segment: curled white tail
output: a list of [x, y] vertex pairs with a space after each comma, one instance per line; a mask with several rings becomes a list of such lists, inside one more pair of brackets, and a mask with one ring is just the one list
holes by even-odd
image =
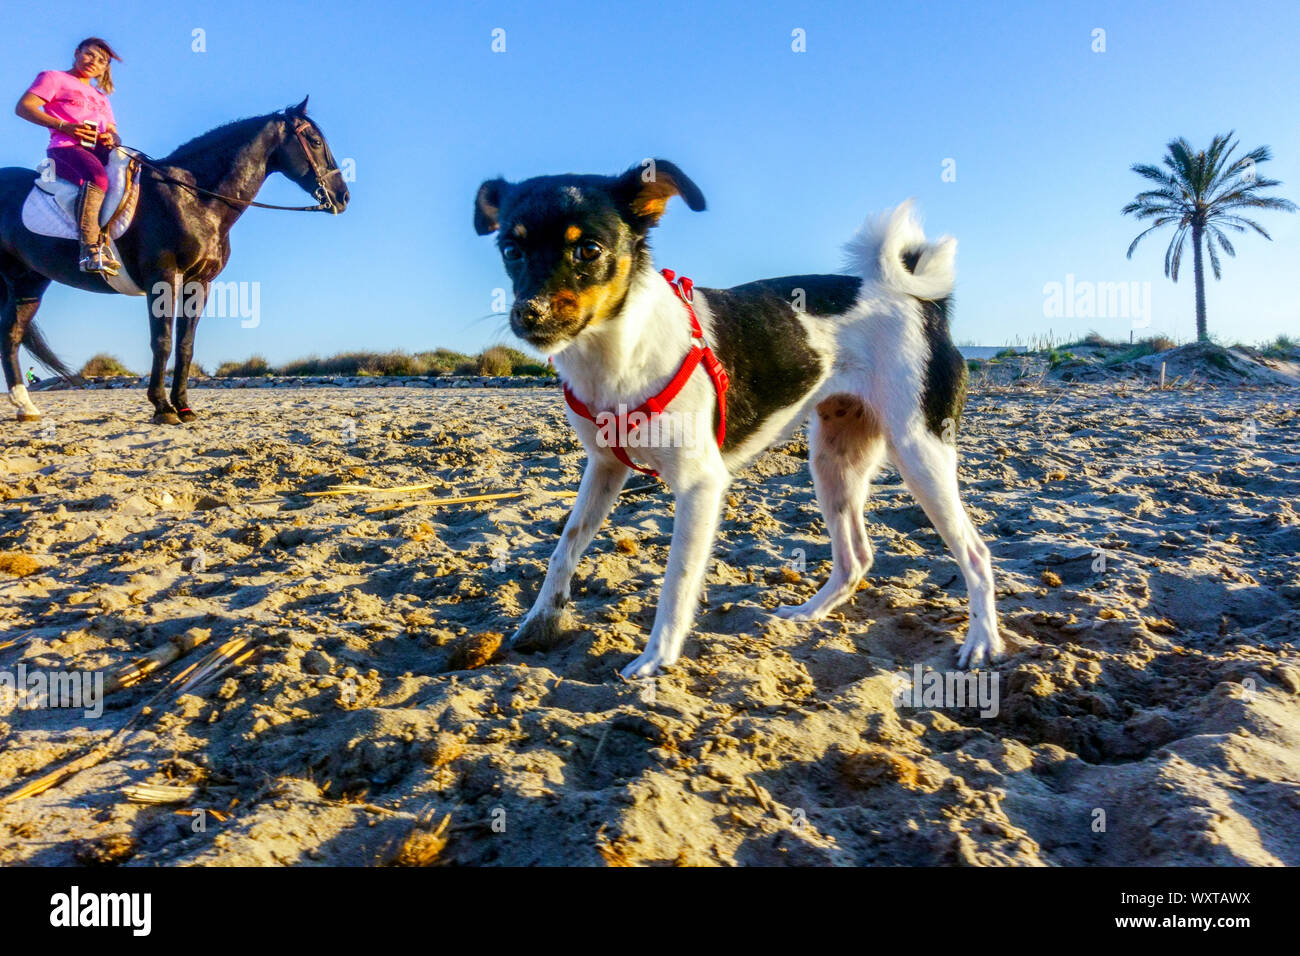
[[927, 300], [943, 299], [952, 293], [955, 280], [956, 239], [947, 235], [932, 243], [927, 243], [923, 230], [913, 211], [912, 200], [907, 200], [883, 215], [871, 218], [845, 246], [847, 272], [869, 281], [875, 281], [893, 290]]

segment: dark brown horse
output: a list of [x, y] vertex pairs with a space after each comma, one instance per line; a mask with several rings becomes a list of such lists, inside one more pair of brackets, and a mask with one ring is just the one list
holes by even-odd
[[[174, 424], [195, 419], [186, 395], [196, 328], [211, 283], [227, 264], [230, 253], [228, 233], [271, 173], [280, 172], [317, 198], [318, 206], [300, 208], [341, 213], [349, 201], [348, 189], [319, 127], [306, 117], [307, 100], [285, 111], [233, 122], [202, 135], [142, 169], [138, 207], [131, 225], [115, 242], [124, 270], [147, 296], [153, 357], [148, 393], [155, 410], [153, 422]], [[68, 379], [71, 375], [34, 327], [34, 317], [51, 280], [91, 292], [114, 293], [103, 277], [78, 271], [78, 241], [37, 235], [22, 225], [21, 208], [37, 174], [32, 169], [0, 168], [0, 357], [11, 400], [19, 409], [19, 421], [40, 418], [22, 383], [18, 354], [22, 344], [45, 366]], [[163, 385], [172, 346], [174, 325], [177, 343], [170, 401]]]

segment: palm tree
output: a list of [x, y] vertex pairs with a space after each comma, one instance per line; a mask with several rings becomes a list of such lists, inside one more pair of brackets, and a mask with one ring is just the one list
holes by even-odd
[[1272, 241], [1264, 227], [1239, 213], [1245, 209], [1296, 210], [1295, 204], [1285, 199], [1258, 194], [1281, 183], [1257, 176], [1257, 165], [1272, 158], [1268, 146], [1258, 147], [1233, 162], [1232, 155], [1237, 145], [1230, 134], [1215, 136], [1208, 150], [1194, 152], [1187, 140], [1181, 137], [1168, 143], [1162, 167], [1146, 164], [1134, 164], [1132, 170], [1158, 186], [1138, 194], [1122, 211], [1141, 220], [1154, 219], [1154, 223], [1136, 237], [1127, 250], [1130, 259], [1140, 240], [1150, 232], [1169, 224], [1176, 224], [1176, 230], [1165, 254], [1164, 273], [1177, 283], [1184, 245], [1190, 230], [1193, 248], [1197, 331], [1198, 341], [1207, 341], [1202, 243], [1204, 237], [1216, 281], [1221, 277], [1220, 250], [1235, 258], [1235, 251], [1223, 229], [1245, 232], [1247, 226]]

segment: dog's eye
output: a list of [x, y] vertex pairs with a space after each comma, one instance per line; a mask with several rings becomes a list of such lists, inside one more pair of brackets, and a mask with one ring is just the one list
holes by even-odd
[[577, 245], [574, 249], [574, 258], [580, 261], [591, 261], [599, 257], [603, 250], [599, 243], [592, 241], [587, 241]]
[[501, 249], [501, 253], [504, 260], [509, 261], [517, 261], [523, 258], [523, 251], [515, 242], [507, 242], [502, 244]]

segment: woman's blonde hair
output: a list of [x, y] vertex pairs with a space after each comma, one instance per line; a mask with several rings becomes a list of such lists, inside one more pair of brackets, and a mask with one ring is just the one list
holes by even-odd
[[88, 47], [95, 47], [103, 51], [108, 58], [104, 71], [96, 80], [97, 86], [105, 95], [113, 93], [114, 86], [111, 74], [111, 61], [116, 60], [121, 62], [121, 58], [105, 40], [97, 37], [90, 37], [81, 41], [76, 48], [77, 53]]

